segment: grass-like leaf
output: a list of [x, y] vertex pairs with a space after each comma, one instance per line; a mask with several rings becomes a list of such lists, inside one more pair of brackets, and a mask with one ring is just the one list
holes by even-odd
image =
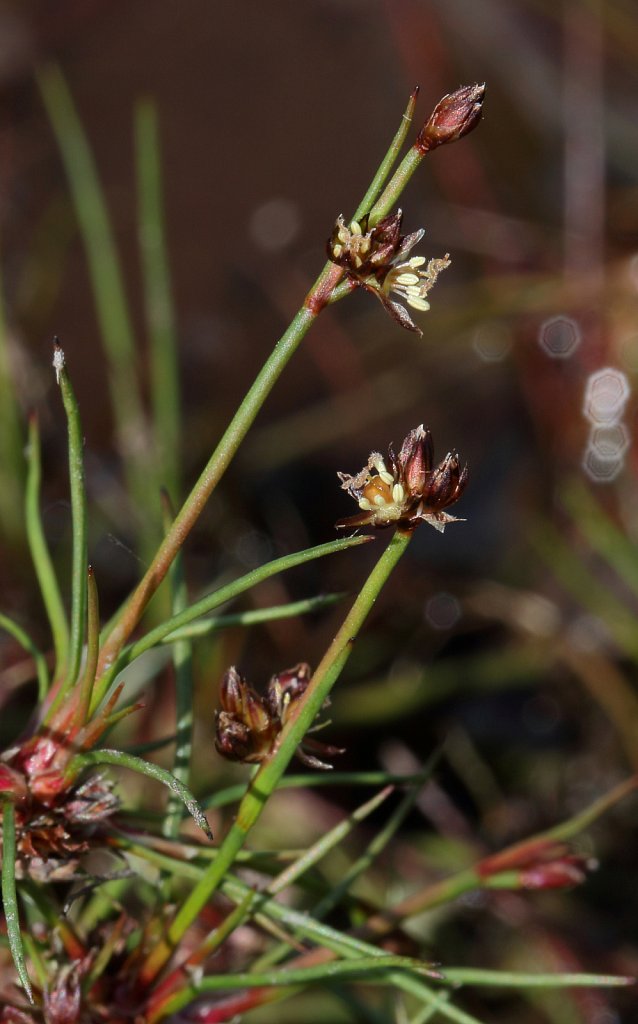
[[275, 606], [210, 617], [177, 629], [162, 640], [162, 644], [169, 644], [186, 639], [198, 638], [228, 628], [238, 626], [246, 627], [312, 613], [332, 606], [340, 601], [345, 595], [341, 594], [327, 594]]
[[72, 569], [71, 592], [71, 617], [68, 662], [65, 675], [48, 715], [58, 703], [77, 679], [80, 669], [84, 641], [88, 578], [87, 551], [87, 516], [83, 453], [83, 435], [78, 406], [65, 364], [64, 353], [56, 341], [54, 348], [54, 365], [67, 420], [70, 491], [72, 522]]
[[119, 446], [123, 457], [129, 493], [139, 511], [144, 510], [146, 537], [149, 532], [149, 517], [155, 507], [148, 502], [149, 494], [157, 494], [156, 479], [148, 450], [142, 442], [146, 435], [146, 425], [136, 368], [137, 356], [134, 334], [109, 214], [90, 146], [67, 84], [59, 68], [51, 64], [37, 74], [37, 80], [63, 160], [87, 257], [97, 315], [108, 363], [108, 381], [115, 418]]
[[611, 987], [625, 987], [635, 984], [636, 979], [632, 977], [605, 974], [543, 973], [531, 973], [469, 968], [446, 968], [444, 972], [444, 982], [454, 985], [475, 985], [495, 987], [535, 988]]
[[45, 657], [24, 629], [4, 614], [0, 612], [0, 629], [3, 629], [11, 635], [33, 659], [38, 682], [38, 697], [41, 702], [48, 692], [49, 682], [49, 673]]
[[142, 638], [123, 650], [121, 655], [96, 686], [94, 706], [102, 700], [116, 674], [137, 657], [164, 641], [171, 634], [219, 606], [235, 598], [265, 580], [279, 573], [319, 558], [356, 546], [370, 542], [374, 538], [362, 535], [334, 541], [278, 558], [250, 572], [199, 600], [179, 614], [175, 615], [148, 632]]
[[20, 926], [15, 877], [16, 849], [15, 809], [12, 802], [7, 800], [2, 804], [2, 899], [11, 955], [20, 981], [31, 1003], [33, 1003], [33, 995], [27, 969]]
[[155, 105], [149, 99], [138, 102], [135, 114], [135, 145], [137, 174], [138, 232], [145, 301], [146, 322], [149, 340], [151, 397], [153, 413], [153, 435], [158, 449], [159, 476], [164, 486], [174, 498], [180, 494], [180, 417], [179, 372], [177, 349], [177, 332], [171, 294], [171, 285], [164, 225], [158, 121]]
[[92, 765], [107, 764], [127, 768], [135, 772], [156, 780], [164, 785], [182, 801], [195, 821], [205, 833], [210, 840], [214, 839], [203, 810], [190, 790], [171, 773], [167, 770], [133, 755], [120, 751], [108, 749], [101, 749], [77, 755], [71, 761], [68, 768], [69, 777], [73, 777], [78, 774], [86, 767]]
[[55, 680], [61, 679], [65, 672], [69, 645], [69, 627], [65, 608], [45, 536], [40, 513], [41, 459], [40, 432], [37, 417], [33, 414], [29, 420], [28, 444], [26, 454], [28, 467], [25, 497], [25, 523], [28, 542], [35, 571], [50, 627], [53, 641], [55, 656]]
[[358, 221], [369, 211], [378, 197], [397, 159], [411, 125], [419, 91], [418, 85], [413, 91], [410, 96], [399, 127], [363, 198], [353, 216], [353, 220]]

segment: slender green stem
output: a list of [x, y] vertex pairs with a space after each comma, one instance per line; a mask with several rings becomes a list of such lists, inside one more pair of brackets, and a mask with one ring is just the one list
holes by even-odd
[[180, 417], [179, 372], [177, 353], [177, 332], [171, 293], [171, 286], [164, 221], [159, 138], [157, 111], [152, 100], [142, 100], [137, 105], [135, 122], [138, 210], [138, 230], [145, 298], [146, 320], [150, 346], [150, 370], [153, 417], [153, 434], [159, 447], [159, 466], [163, 484], [171, 495], [178, 496], [180, 491]]
[[279, 558], [246, 574], [193, 604], [183, 611], [167, 620], [148, 632], [138, 641], [123, 650], [120, 656], [111, 668], [100, 680], [96, 688], [94, 699], [94, 707], [101, 701], [117, 673], [139, 656], [163, 641], [173, 632], [258, 584], [267, 578], [309, 561], [332, 554], [349, 547], [367, 543], [372, 539], [368, 536], [359, 536], [334, 541]]
[[72, 575], [70, 639], [67, 671], [54, 701], [47, 714], [48, 719], [52, 710], [75, 682], [79, 673], [82, 657], [87, 601], [87, 517], [83, 457], [83, 437], [78, 406], [64, 360], [64, 353], [56, 342], [54, 354], [54, 363], [67, 419], [71, 508], [72, 520]]
[[27, 460], [28, 466], [25, 497], [25, 519], [27, 538], [35, 571], [50, 627], [53, 641], [55, 656], [55, 666], [54, 677], [56, 681], [64, 676], [68, 654], [69, 640], [69, 630], [67, 618], [60, 590], [44, 533], [40, 512], [41, 460], [40, 437], [38, 421], [36, 415], [31, 415], [29, 422]]
[[369, 227], [373, 227], [392, 210], [401, 194], [426, 154], [415, 144], [406, 154], [399, 166], [388, 183], [382, 194], [375, 204], [370, 212], [368, 223]]
[[49, 674], [45, 657], [37, 647], [24, 629], [4, 614], [0, 612], [0, 627], [11, 635], [33, 659], [38, 682], [38, 698], [40, 702], [45, 699], [49, 686]]
[[365, 195], [356, 210], [352, 219], [358, 221], [372, 208], [400, 152], [412, 122], [420, 87], [416, 86], [410, 96], [398, 130]]
[[9, 800], [4, 800], [2, 806], [2, 900], [10, 949], [17, 974], [30, 1002], [34, 1002], [24, 952], [20, 927], [15, 876], [16, 864], [16, 843], [15, 810], [13, 803]]
[[158, 943], [150, 955], [141, 975], [149, 983], [162, 968], [183, 936], [220, 884], [276, 787], [301, 740], [319, 712], [351, 653], [355, 640], [379, 593], [409, 543], [411, 535], [397, 530], [368, 577], [343, 623], [316, 670], [306, 692], [293, 708], [281, 735], [279, 745], [272, 758], [265, 762], [253, 778], [239, 808], [237, 817], [220, 848], [218, 856], [206, 870], [202, 878], [179, 910], [169, 928], [165, 939]]
[[95, 674], [99, 652], [99, 633], [100, 627], [98, 591], [92, 567], [88, 566], [87, 583], [87, 647], [86, 662], [80, 686], [80, 693], [78, 707], [78, 725], [86, 724], [89, 716], [92, 693], [95, 680]]

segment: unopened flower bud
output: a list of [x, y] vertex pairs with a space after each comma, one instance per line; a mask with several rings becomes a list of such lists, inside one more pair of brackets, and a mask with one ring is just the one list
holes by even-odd
[[480, 120], [485, 92], [485, 83], [469, 85], [443, 97], [436, 106], [430, 117], [417, 138], [416, 145], [424, 154], [441, 145], [456, 141], [474, 129]]
[[521, 871], [519, 876], [520, 888], [531, 890], [542, 890], [564, 888], [569, 888], [583, 883], [586, 879], [586, 871], [596, 865], [582, 856], [571, 855], [548, 863], [535, 865]]

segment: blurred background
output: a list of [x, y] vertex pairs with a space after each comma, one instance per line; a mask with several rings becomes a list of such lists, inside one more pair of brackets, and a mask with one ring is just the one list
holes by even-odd
[[[90, 551], [106, 617], [138, 579], [160, 531], [156, 483], [167, 482], [176, 499], [192, 484], [238, 403], [320, 269], [335, 217], [353, 211], [396, 129], [413, 85], [420, 84], [417, 128], [441, 96], [464, 83], [487, 81], [484, 121], [471, 136], [428, 157], [402, 197], [405, 231], [426, 227], [421, 254], [453, 257], [419, 320], [424, 338], [399, 330], [372, 298], [359, 292], [324, 313], [283, 376], [187, 546], [186, 565], [192, 594], [280, 554], [333, 538], [333, 521], [355, 511], [336, 480], [423, 421], [432, 431], [438, 457], [455, 447], [470, 466], [470, 486], [455, 512], [468, 520], [439, 534], [423, 526], [383, 596], [334, 696], [329, 739], [348, 747], [340, 767], [411, 770], [445, 739], [440, 771], [378, 875], [387, 900], [574, 813], [638, 768], [638, 548], [634, 380], [638, 369], [638, 21], [633, 0], [368, 0], [289, 0], [241, 5], [203, 0], [59, 0], [0, 2], [0, 257], [4, 327], [0, 366], [1, 604], [47, 648], [46, 620], [23, 537], [24, 422], [36, 408], [43, 431], [45, 528], [61, 573], [67, 572], [70, 535], [64, 422], [51, 364], [51, 339], [59, 334], [83, 413], [91, 521]], [[580, 843], [601, 865], [585, 886], [571, 893], [474, 897], [418, 924], [442, 963], [536, 969], [638, 972], [635, 800], [617, 806]], [[257, 685], [299, 659], [317, 663], [343, 612], [341, 607], [314, 617], [230, 632], [197, 646], [201, 791], [232, 774], [210, 751], [218, 678], [232, 661]], [[615, 1024], [632, 1020], [631, 997], [590, 992], [471, 997], [468, 1008], [498, 1023]], [[244, 607], [270, 605], [322, 592], [356, 592], [385, 537], [370, 545], [276, 578], [252, 593]], [[30, 667], [13, 641], [1, 634], [2, 742], [8, 745], [28, 707]], [[320, 832], [357, 794], [322, 790], [319, 796], [276, 805], [263, 829], [294, 826]], [[170, 678], [158, 679], [138, 738], [170, 732]], [[88, 160], [89, 142], [101, 188], [68, 177], [69, 155]], [[317, 1001], [303, 1020], [354, 1020]]]

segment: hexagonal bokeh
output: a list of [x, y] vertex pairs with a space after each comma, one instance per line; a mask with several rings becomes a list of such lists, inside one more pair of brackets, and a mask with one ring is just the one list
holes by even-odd
[[590, 375], [586, 387], [583, 405], [583, 415], [593, 424], [616, 424], [620, 418], [630, 394], [630, 388], [627, 377], [623, 372], [613, 367], [606, 367]]
[[629, 432], [625, 424], [621, 423], [592, 427], [589, 439], [589, 448], [601, 459], [614, 460], [625, 455], [630, 443], [630, 437]]
[[505, 359], [511, 348], [512, 344], [511, 333], [504, 324], [495, 321], [480, 325], [473, 335], [472, 344], [474, 350], [484, 362], [499, 362]]
[[563, 315], [550, 318], [543, 322], [539, 330], [539, 343], [546, 353], [552, 358], [565, 359], [571, 357], [581, 343], [582, 337], [580, 328], [576, 321]]
[[611, 482], [618, 476], [624, 465], [624, 458], [621, 454], [613, 457], [602, 457], [589, 445], [584, 454], [582, 462], [582, 468], [590, 480], [595, 483], [603, 484]]

